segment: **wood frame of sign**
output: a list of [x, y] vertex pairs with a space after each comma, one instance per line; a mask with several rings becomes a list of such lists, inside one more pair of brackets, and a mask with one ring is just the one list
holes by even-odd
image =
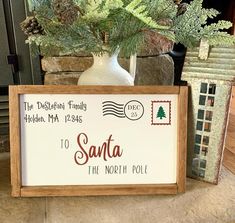
[[[188, 87], [186, 86], [127, 86], [40, 86], [23, 85], [19, 86], [9, 86], [10, 120], [11, 172], [12, 196], [17, 197], [59, 196], [73, 196], [108, 195], [129, 195], [152, 194], [176, 194], [181, 192], [185, 192], [186, 172], [187, 121]], [[177, 118], [178, 122], [177, 131], [177, 163], [176, 167], [177, 171], [176, 176], [176, 183], [170, 184], [138, 184], [104, 185], [77, 185], [73, 186], [69, 185], [57, 186], [58, 185], [46, 186], [22, 186], [21, 171], [21, 143], [20, 102], [20, 96], [25, 94], [104, 94], [174, 94], [178, 95], [178, 111]]]

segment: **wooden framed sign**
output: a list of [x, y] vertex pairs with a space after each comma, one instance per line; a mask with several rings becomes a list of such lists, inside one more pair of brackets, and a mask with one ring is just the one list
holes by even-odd
[[122, 86], [9, 86], [10, 110], [11, 173], [12, 195], [16, 197], [21, 196], [25, 197], [40, 196], [70, 196], [103, 195], [152, 194], [174, 194], [185, 191], [186, 167], [186, 149], [187, 105], [188, 87], [168, 86], [144, 86], [126, 87]]

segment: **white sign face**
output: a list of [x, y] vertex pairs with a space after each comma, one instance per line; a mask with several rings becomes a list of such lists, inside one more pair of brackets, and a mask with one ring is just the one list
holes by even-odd
[[161, 184], [176, 183], [177, 147], [177, 95], [168, 94], [162, 95], [149, 94], [145, 95], [125, 94], [59, 94], [26, 94], [20, 96], [21, 142], [21, 152], [22, 186], [67, 185], [100, 185], [123, 184]]

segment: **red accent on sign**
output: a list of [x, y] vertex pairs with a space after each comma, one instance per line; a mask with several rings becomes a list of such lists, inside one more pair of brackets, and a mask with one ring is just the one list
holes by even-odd
[[75, 152], [74, 157], [76, 164], [81, 165], [86, 165], [84, 164], [88, 163], [89, 159], [94, 158], [98, 158], [102, 157], [105, 162], [106, 160], [110, 158], [121, 157], [123, 152], [119, 145], [112, 145], [111, 147], [111, 142], [115, 141], [114, 140], [112, 137], [112, 135], [111, 133], [109, 137], [106, 141], [105, 140], [101, 146], [99, 146], [91, 145], [86, 148], [85, 145], [87, 145], [89, 140], [87, 134], [83, 133], [80, 133], [77, 138], [77, 142], [79, 147], [79, 150]]

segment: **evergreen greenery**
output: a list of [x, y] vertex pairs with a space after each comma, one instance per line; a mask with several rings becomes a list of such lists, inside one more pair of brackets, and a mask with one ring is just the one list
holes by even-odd
[[[30, 9], [44, 30], [43, 34], [28, 35], [27, 43], [39, 45], [44, 54], [51, 55], [55, 48], [61, 55], [72, 54], [82, 52], [92, 52], [97, 54], [106, 51], [113, 53], [119, 48], [126, 57], [141, 49], [149, 38], [146, 38], [149, 32], [158, 33], [177, 43], [180, 43], [188, 47], [196, 46], [202, 38], [207, 39], [211, 45], [217, 45], [219, 44], [230, 45], [235, 43], [235, 38], [222, 30], [227, 29], [233, 25], [227, 21], [222, 21], [209, 25], [207, 23], [207, 19], [216, 17], [219, 13], [213, 9], [206, 9], [202, 8], [202, 4], [203, 0], [194, 0], [188, 5], [185, 13], [177, 16], [177, 4], [172, 0], [28, 0], [28, 4]], [[24, 20], [22, 27], [26, 27]]]
[[161, 119], [166, 118], [166, 115], [164, 110], [162, 106], [160, 106], [158, 110], [156, 118], [160, 118]]

